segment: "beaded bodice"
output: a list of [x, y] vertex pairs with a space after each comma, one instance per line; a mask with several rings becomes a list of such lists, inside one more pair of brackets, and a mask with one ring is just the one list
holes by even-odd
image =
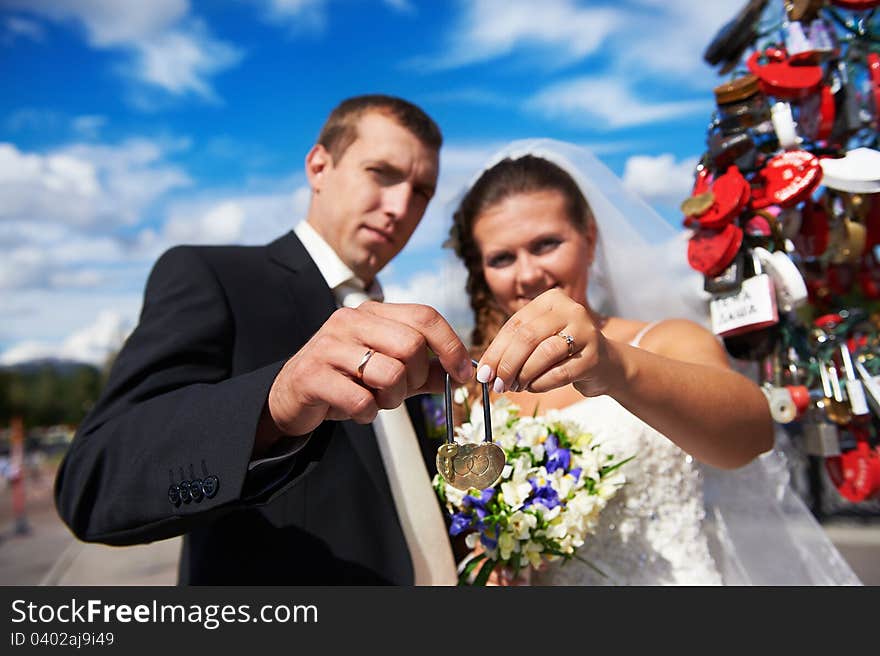
[[707, 535], [703, 529], [704, 507], [700, 473], [694, 460], [669, 440], [626, 410], [609, 396], [583, 399], [559, 412], [583, 424], [606, 450], [622, 458], [634, 455], [634, 459], [622, 466], [628, 481], [602, 512], [597, 530], [578, 551], [578, 555], [600, 569], [607, 576], [602, 576], [589, 566], [577, 560], [553, 563], [546, 570], [532, 574], [532, 585], [721, 585], [721, 576], [710, 553]]

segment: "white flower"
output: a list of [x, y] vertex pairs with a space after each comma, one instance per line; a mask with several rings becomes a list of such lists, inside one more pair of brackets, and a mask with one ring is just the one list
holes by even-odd
[[522, 482], [505, 482], [501, 484], [501, 492], [503, 496], [504, 502], [508, 504], [512, 509], [519, 509], [528, 497], [532, 490], [531, 485], [526, 481]]
[[537, 517], [532, 514], [520, 511], [516, 511], [511, 516], [509, 520], [509, 525], [515, 537], [519, 540], [523, 540], [528, 539], [532, 530], [537, 526]]
[[458, 387], [453, 394], [453, 401], [457, 404], [462, 405], [466, 402], [468, 397], [468, 393], [466, 387]]

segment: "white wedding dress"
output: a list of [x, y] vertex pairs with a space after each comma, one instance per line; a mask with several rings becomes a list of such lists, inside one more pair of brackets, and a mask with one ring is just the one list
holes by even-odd
[[576, 559], [551, 564], [546, 570], [532, 574], [532, 585], [709, 585], [722, 583], [722, 576], [710, 552], [708, 537], [705, 529], [701, 474], [694, 460], [666, 438], [626, 410], [610, 397], [602, 396], [580, 401], [562, 410], [563, 415], [587, 427], [604, 450], [620, 458], [636, 456], [621, 468], [628, 481], [602, 511], [596, 533], [588, 537], [577, 554], [602, 571], [603, 575]]
[[621, 468], [628, 481], [602, 511], [596, 533], [588, 537], [577, 555], [601, 570], [604, 576], [577, 559], [553, 563], [532, 575], [531, 584], [540, 586], [613, 585], [856, 585], [862, 584], [788, 482], [788, 469], [779, 451], [768, 452], [744, 468], [724, 472], [698, 463], [669, 440], [608, 397], [587, 398], [561, 410], [564, 415], [583, 424], [606, 450], [620, 457], [636, 456]]
[[[586, 398], [560, 410], [564, 417], [582, 424], [605, 450], [619, 458], [635, 457], [620, 468], [628, 480], [601, 513], [598, 528], [576, 553], [590, 565], [576, 559], [557, 562], [532, 575], [532, 586], [607, 585], [860, 585], [860, 581], [789, 484], [788, 470], [780, 451], [771, 451], [740, 470], [724, 471], [703, 465], [608, 396]], [[648, 324], [630, 344], [636, 346], [653, 324]]]

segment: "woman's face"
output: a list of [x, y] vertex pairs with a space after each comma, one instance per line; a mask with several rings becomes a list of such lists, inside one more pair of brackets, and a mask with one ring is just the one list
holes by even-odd
[[473, 225], [473, 234], [481, 255], [484, 274], [490, 290], [502, 309], [508, 314], [512, 314], [549, 288], [560, 287], [574, 300], [585, 304], [588, 275], [587, 270], [592, 260], [596, 232], [591, 229], [585, 234], [577, 229], [568, 217], [563, 194], [555, 189], [511, 195], [478, 215]]

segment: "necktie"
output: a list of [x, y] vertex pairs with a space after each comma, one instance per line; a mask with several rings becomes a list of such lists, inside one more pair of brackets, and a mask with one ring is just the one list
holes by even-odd
[[[413, 564], [415, 585], [455, 585], [457, 581], [456, 567], [447, 536], [445, 526], [418, 443], [417, 438], [404, 404], [396, 408], [380, 410], [373, 424], [375, 434], [392, 493], [395, 506]], [[336, 298], [345, 307], [356, 307], [369, 298], [363, 289], [350, 281], [336, 288]]]

